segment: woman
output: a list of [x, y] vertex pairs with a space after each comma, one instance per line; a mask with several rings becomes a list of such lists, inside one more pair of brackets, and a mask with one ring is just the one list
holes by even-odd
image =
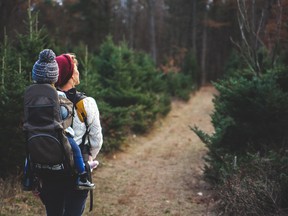
[[[75, 104], [77, 99], [81, 98], [83, 108], [85, 111], [85, 121], [75, 113], [78, 111], [74, 109], [74, 115], [72, 127], [73, 127], [75, 134], [74, 139], [81, 148], [84, 159], [89, 160], [90, 167], [92, 168], [98, 165], [98, 161], [94, 160], [98, 154], [102, 146], [103, 141], [102, 130], [100, 122], [100, 117], [98, 107], [95, 100], [91, 97], [83, 97], [83, 93], [76, 91], [75, 87], [80, 84], [80, 80], [78, 68], [78, 62], [74, 54], [63, 54], [56, 57], [56, 59], [59, 69], [59, 73], [58, 80], [55, 85], [59, 90], [64, 92], [68, 98]], [[47, 213], [47, 215], [53, 215], [80, 216], [83, 212], [88, 194], [88, 190], [76, 190], [74, 184], [76, 179], [66, 176], [60, 178], [42, 182], [42, 187], [40, 197], [45, 205]]]

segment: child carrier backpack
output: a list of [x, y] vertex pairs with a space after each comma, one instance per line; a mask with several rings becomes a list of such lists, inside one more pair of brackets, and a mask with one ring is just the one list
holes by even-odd
[[63, 122], [60, 111], [60, 104], [70, 110], [70, 117], [72, 114], [71, 103], [67, 98], [59, 97], [55, 88], [49, 84], [33, 84], [27, 88], [24, 94], [24, 121], [23, 128], [26, 138], [26, 154], [28, 167], [34, 172], [41, 175], [41, 173], [48, 172], [66, 172], [73, 169], [74, 164], [73, 157], [73, 153], [70, 145], [64, 133], [64, 129], [71, 124], [73, 118], [67, 118]]

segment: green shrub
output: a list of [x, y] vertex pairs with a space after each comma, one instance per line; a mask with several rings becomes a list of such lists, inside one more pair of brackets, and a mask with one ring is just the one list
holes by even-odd
[[197, 87], [195, 81], [193, 81], [191, 76], [183, 73], [179, 73], [169, 72], [164, 77], [165, 82], [167, 82], [167, 92], [173, 97], [179, 98], [185, 101], [188, 101], [190, 97], [190, 93], [195, 90], [197, 89]]
[[15, 41], [9, 41], [6, 35], [4, 41], [0, 45], [0, 63], [1, 67], [0, 100], [0, 134], [0, 171], [1, 169], [0, 177], [6, 177], [11, 174], [21, 171], [24, 164], [25, 152], [25, 141], [22, 129], [23, 105], [23, 94], [25, 89], [31, 82], [31, 73], [33, 65], [38, 58], [39, 52], [45, 48], [50, 47], [51, 43], [46, 36], [44, 29], [36, 30], [35, 13], [33, 16], [32, 14], [27, 25], [27, 34], [18, 34]]
[[[153, 62], [146, 54], [134, 52], [124, 42], [117, 46], [113, 43], [112, 38], [108, 37], [101, 47], [100, 52], [96, 59], [96, 67], [97, 75], [93, 74], [97, 81], [97, 92], [95, 95], [101, 102], [99, 107], [102, 114], [103, 122], [103, 131], [107, 134], [105, 142], [108, 149], [118, 149], [125, 138], [129, 133], [143, 133], [149, 130], [155, 121], [159, 116], [166, 115], [170, 109], [170, 100], [166, 92], [166, 83], [161, 80], [161, 73], [157, 71]], [[119, 131], [111, 136], [110, 131]], [[120, 113], [120, 111], [125, 113]]]
[[220, 215], [250, 215], [254, 216], [267, 215], [287, 215], [288, 200], [286, 196], [288, 188], [288, 179], [287, 174], [288, 168], [287, 163], [288, 157], [287, 153], [288, 145], [288, 89], [285, 85], [288, 83], [287, 68], [281, 66], [265, 73], [261, 76], [257, 77], [245, 72], [240, 76], [237, 74], [214, 83], [218, 93], [213, 100], [215, 109], [211, 116], [215, 131], [211, 136], [195, 126], [191, 128], [201, 139], [205, 143], [209, 150], [205, 158], [205, 176], [207, 180], [214, 184], [217, 192], [219, 202], [216, 206]]
[[129, 114], [130, 112], [129, 107], [112, 107], [108, 104], [102, 101], [101, 100], [98, 104], [101, 116], [102, 134], [103, 132], [104, 140], [105, 144], [103, 146], [101, 150], [101, 152], [106, 153], [110, 153], [121, 148], [121, 145], [125, 139], [126, 136], [129, 131], [129, 122], [131, 122], [131, 120]]
[[206, 159], [208, 164], [206, 171], [207, 175], [211, 177], [211, 172], [216, 173], [214, 178], [221, 182], [226, 179], [221, 174], [225, 168], [223, 160], [228, 155], [241, 157], [249, 153], [259, 153], [264, 156], [271, 150], [278, 152], [282, 151], [288, 147], [288, 136], [287, 132], [288, 128], [288, 93], [283, 89], [278, 81], [285, 82], [283, 79], [286, 70], [275, 70], [260, 77], [254, 77], [251, 79], [241, 77], [225, 79], [213, 84], [220, 93], [214, 99], [215, 111], [211, 116], [213, 125], [215, 129], [215, 133], [211, 135], [200, 133], [198, 128], [192, 128], [205, 142], [209, 148], [209, 152]]
[[188, 51], [185, 57], [182, 65], [181, 70], [184, 73], [182, 74], [188, 75], [190, 81], [191, 80], [194, 84], [195, 85], [193, 88], [197, 89], [199, 88], [200, 78], [200, 71], [195, 54], [192, 54], [194, 53], [190, 51], [189, 53]]

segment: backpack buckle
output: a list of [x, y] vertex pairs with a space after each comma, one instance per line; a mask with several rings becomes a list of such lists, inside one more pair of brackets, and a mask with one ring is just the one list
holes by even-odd
[[51, 165], [46, 165], [35, 163], [34, 165], [36, 169], [46, 169], [55, 171], [64, 170], [64, 166], [63, 164]]

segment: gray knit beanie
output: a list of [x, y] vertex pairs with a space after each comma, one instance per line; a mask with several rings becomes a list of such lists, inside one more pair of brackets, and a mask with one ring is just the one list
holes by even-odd
[[32, 70], [32, 79], [38, 83], [48, 83], [52, 84], [57, 82], [59, 72], [58, 65], [55, 59], [56, 57], [55, 53], [50, 49], [45, 49], [39, 53], [39, 58], [35, 63]]

